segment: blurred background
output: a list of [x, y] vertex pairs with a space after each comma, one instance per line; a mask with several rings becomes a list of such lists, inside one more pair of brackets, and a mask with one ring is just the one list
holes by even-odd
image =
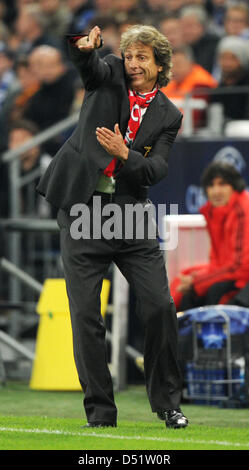
[[[75, 128], [84, 95], [82, 84], [68, 56], [65, 34], [86, 33], [96, 24], [101, 28], [105, 46], [97, 52], [103, 57], [110, 53], [120, 55], [119, 46], [120, 36], [130, 25], [141, 23], [156, 26], [169, 40], [173, 49], [172, 81], [162, 91], [182, 110], [184, 117], [182, 127], [172, 150], [168, 177], [150, 190], [153, 203], [178, 204], [179, 214], [195, 214], [206, 199], [200, 186], [200, 177], [204, 169], [213, 159], [224, 160], [234, 164], [249, 185], [248, 163], [249, 159], [249, 1], [200, 0], [0, 0], [0, 255], [1, 259], [0, 282], [0, 330], [20, 344], [34, 350], [39, 319], [36, 313], [36, 306], [45, 279], [63, 277], [59, 248], [59, 240], [56, 222], [56, 209], [50, 206], [35, 191], [36, 184], [56, 152]], [[127, 292], [127, 342], [137, 351], [142, 351], [143, 333], [134, 314], [135, 300], [132, 293]], [[25, 377], [25, 371], [17, 367], [15, 353], [6, 355], [5, 363], [9, 377]], [[128, 380], [136, 383], [144, 379], [132, 362], [128, 371]], [[111, 306], [106, 314], [107, 327], [112, 325]], [[109, 277], [113, 280], [113, 269]], [[113, 294], [111, 288], [110, 305]], [[31, 369], [27, 366], [28, 376]]]

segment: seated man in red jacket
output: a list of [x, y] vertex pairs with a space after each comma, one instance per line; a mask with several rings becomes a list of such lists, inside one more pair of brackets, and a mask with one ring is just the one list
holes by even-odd
[[205, 216], [211, 244], [209, 263], [204, 265], [196, 265], [183, 270], [178, 277], [172, 281], [170, 289], [178, 311], [206, 305], [214, 305], [220, 303], [227, 303], [242, 288], [248, 283], [249, 279], [249, 193], [245, 190], [246, 184], [238, 171], [231, 164], [220, 162], [212, 162], [204, 171], [201, 182], [206, 194], [208, 201], [199, 211]]

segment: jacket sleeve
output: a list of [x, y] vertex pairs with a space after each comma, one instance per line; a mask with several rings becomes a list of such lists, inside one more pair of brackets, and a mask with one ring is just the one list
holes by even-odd
[[73, 38], [78, 39], [79, 35], [68, 35], [68, 42], [69, 54], [81, 77], [85, 90], [92, 91], [99, 87], [101, 84], [111, 78], [112, 72], [110, 65], [104, 60], [100, 58], [96, 50], [85, 52], [78, 49], [74, 44]]
[[177, 119], [168, 127], [164, 129], [154, 145], [148, 157], [145, 158], [143, 154], [140, 152], [130, 149], [127, 161], [119, 171], [117, 175], [120, 178], [127, 178], [135, 184], [138, 185], [152, 186], [158, 182], [166, 176], [168, 171], [168, 165], [169, 153], [181, 125], [182, 115], [178, 115]]
[[217, 267], [217, 265], [210, 262], [209, 269], [205, 274], [197, 275], [194, 280], [193, 285], [194, 289], [198, 296], [203, 296], [212, 285], [219, 282], [230, 280], [234, 280], [237, 288], [239, 288], [243, 286], [245, 282], [249, 280], [249, 242], [248, 244], [249, 236], [249, 211], [245, 212], [243, 208], [239, 208], [237, 212], [233, 227], [230, 236], [230, 258], [224, 261], [223, 267]]

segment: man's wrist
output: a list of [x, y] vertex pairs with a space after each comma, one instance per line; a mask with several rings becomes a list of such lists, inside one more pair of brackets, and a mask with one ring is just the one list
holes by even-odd
[[[72, 42], [75, 47], [80, 48], [80, 46], [82, 47], [86, 46], [89, 47], [89, 36], [87, 35], [80, 35], [78, 36], [72, 37], [70, 38], [70, 42]], [[92, 50], [101, 48], [103, 45], [103, 40], [102, 36], [100, 36], [99, 41], [99, 45], [93, 45], [91, 49]]]
[[86, 35], [82, 35], [84, 34], [80, 35], [81, 34], [77, 35], [75, 35], [71, 34], [73, 35], [68, 34], [67, 37], [70, 43], [71, 44], [76, 47], [78, 47], [77, 45], [78, 41], [85, 37], [87, 38], [88, 36]]
[[123, 162], [121, 163], [125, 163], [127, 161], [129, 153], [129, 149], [125, 146], [125, 148], [121, 155], [120, 154], [119, 159]]

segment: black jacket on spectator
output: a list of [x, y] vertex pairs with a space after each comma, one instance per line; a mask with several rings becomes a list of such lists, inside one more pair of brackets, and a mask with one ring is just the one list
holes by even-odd
[[35, 95], [33, 95], [25, 112], [25, 118], [26, 118], [36, 123], [41, 130], [42, 130], [47, 128], [68, 116], [74, 97], [74, 88], [70, 72], [67, 72], [54, 82], [52, 83], [43, 83], [41, 87]]
[[[53, 83], [43, 83], [41, 87], [35, 95], [33, 95], [25, 112], [24, 117], [34, 122], [38, 126], [41, 131], [48, 128], [54, 124], [67, 117], [70, 111], [74, 97], [74, 82], [70, 71], [68, 71]], [[43, 146], [47, 152], [52, 154], [57, 151], [63, 142], [58, 139], [56, 139]]]
[[220, 38], [213, 34], [207, 33], [202, 36], [199, 40], [191, 44], [190, 46], [193, 52], [195, 60], [198, 64], [205, 68], [208, 72], [212, 73], [213, 68], [216, 55], [216, 48]]
[[[241, 90], [241, 93], [234, 92], [215, 94], [211, 97], [211, 102], [214, 103], [218, 102], [222, 104], [223, 108], [224, 116], [226, 120], [241, 120], [249, 118], [249, 101], [248, 97], [249, 83], [249, 73], [247, 72], [242, 76], [234, 86], [248, 87], [247, 92]], [[219, 88], [225, 87], [228, 91], [230, 87], [228, 87], [222, 80], [216, 90], [218, 93]]]

